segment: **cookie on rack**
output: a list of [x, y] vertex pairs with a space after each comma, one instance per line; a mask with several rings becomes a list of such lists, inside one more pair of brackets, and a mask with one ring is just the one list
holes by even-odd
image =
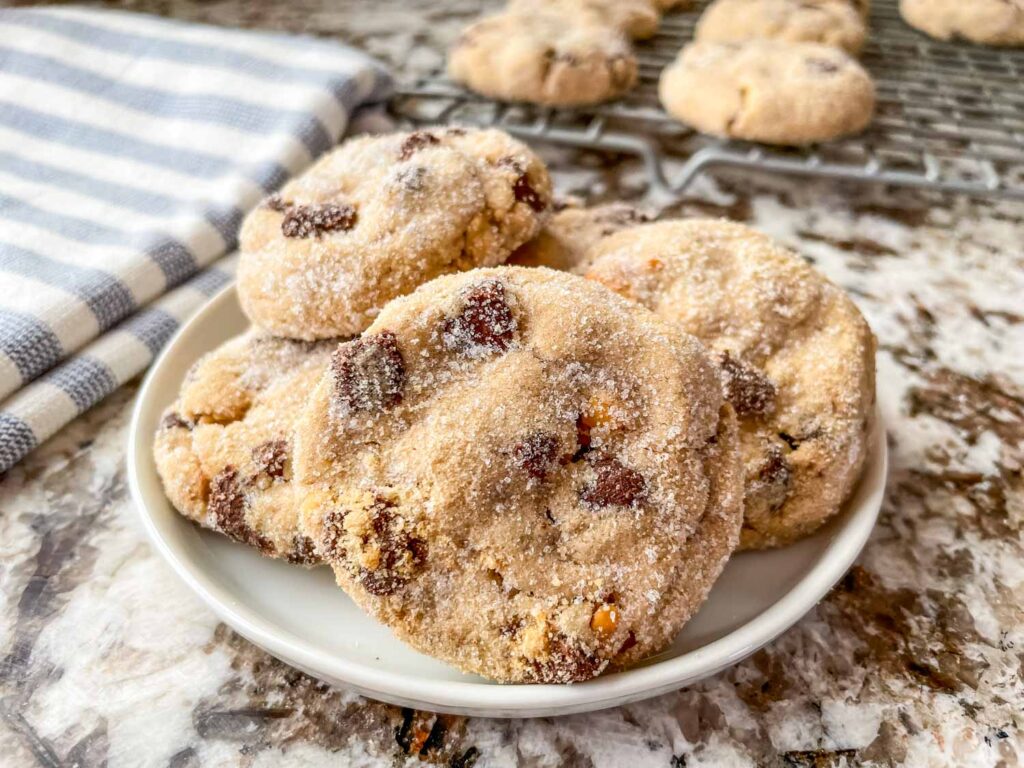
[[508, 264], [535, 267], [539, 266], [581, 274], [590, 266], [589, 254], [598, 241], [624, 228], [650, 221], [647, 215], [633, 206], [622, 202], [614, 202], [587, 208], [570, 205], [554, 213], [546, 222], [537, 236], [519, 248], [509, 259]]
[[634, 86], [639, 66], [627, 36], [612, 27], [574, 22], [558, 12], [541, 10], [526, 12], [508, 10], [478, 20], [463, 31], [448, 53], [448, 73], [452, 79], [485, 96], [496, 99], [565, 107], [591, 105], [617, 98]]
[[569, 23], [609, 27], [633, 39], [647, 39], [657, 32], [661, 19], [661, 10], [653, 0], [510, 0], [506, 8], [514, 12], [528, 14], [540, 12], [556, 13], [564, 16]]
[[685, 332], [695, 335], [717, 354], [722, 368], [726, 394], [739, 416], [746, 478], [745, 519], [740, 546], [750, 549], [780, 546], [811, 533], [837, 512], [853, 488], [864, 463], [875, 394], [874, 336], [850, 298], [797, 256], [749, 227], [725, 221], [697, 219], [654, 223], [619, 232], [598, 244], [587, 276], [640, 303]]
[[901, 16], [911, 26], [934, 38], [942, 40], [961, 39], [980, 44], [995, 46], [1024, 46], [1024, 4], [1019, 0], [934, 0], [900, 0], [899, 8]]
[[310, 540], [298, 533], [298, 503], [292, 478], [292, 426], [326, 366], [336, 342], [305, 343], [276, 338], [250, 331], [229, 341], [199, 360], [187, 375], [176, 402], [165, 411], [154, 439], [154, 459], [168, 498], [180, 513], [207, 528], [218, 531], [267, 555], [303, 564], [317, 563]]
[[871, 121], [875, 103], [875, 87], [869, 75], [857, 61], [838, 48], [814, 43], [791, 43], [775, 40], [753, 40], [737, 43], [696, 42], [685, 46], [674, 63], [663, 71], [658, 89], [662, 104], [669, 113], [702, 133], [779, 145], [805, 145], [861, 132]]
[[860, 10], [848, 0], [715, 0], [703, 13], [696, 27], [695, 39], [704, 42], [737, 42], [754, 39], [771, 39], [792, 42], [809, 42], [835, 46], [855, 55], [862, 49], [867, 33], [866, 21]]
[[301, 524], [353, 600], [415, 648], [468, 671], [506, 682], [570, 683], [594, 677], [607, 667], [624, 665], [664, 648], [703, 600], [737, 541], [742, 518], [742, 481], [734, 412], [723, 400], [717, 368], [700, 343], [594, 282], [547, 269], [501, 267], [439, 278], [387, 306], [363, 336], [339, 347], [297, 426], [297, 474], [306, 489]]
[[551, 201], [551, 184], [546, 168], [528, 147], [498, 130], [439, 128], [350, 140], [321, 159], [248, 216], [241, 230], [237, 288], [243, 309], [255, 325], [278, 336], [309, 340], [354, 335], [369, 325], [384, 304], [438, 275], [502, 263], [517, 247], [535, 235]]

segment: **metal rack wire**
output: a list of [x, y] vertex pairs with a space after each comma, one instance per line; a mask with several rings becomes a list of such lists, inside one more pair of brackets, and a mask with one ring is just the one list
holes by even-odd
[[872, 126], [863, 135], [803, 149], [783, 149], [703, 136], [679, 124], [662, 110], [656, 94], [659, 74], [691, 37], [699, 13], [693, 11], [667, 15], [656, 37], [637, 46], [640, 70], [638, 87], [618, 101], [588, 109], [561, 110], [495, 102], [467, 91], [436, 71], [400, 88], [391, 106], [396, 115], [414, 123], [449, 122], [500, 127], [525, 139], [637, 154], [643, 161], [652, 185], [679, 195], [702, 170], [718, 165], [756, 168], [770, 171], [920, 187], [978, 195], [1024, 200], [1024, 49], [1003, 49], [932, 40], [908, 27], [899, 16], [896, 0], [875, 0], [870, 19], [870, 36], [861, 59], [877, 83], [878, 107]]

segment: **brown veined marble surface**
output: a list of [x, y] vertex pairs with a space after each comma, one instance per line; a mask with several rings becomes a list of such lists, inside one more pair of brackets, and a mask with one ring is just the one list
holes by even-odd
[[[433, 764], [455, 766], [841, 766], [845, 765], [1016, 766], [1024, 762], [1024, 307], [1024, 205], [731, 172], [702, 177], [680, 203], [645, 196], [641, 167], [628, 157], [540, 148], [552, 166], [559, 192], [591, 199], [628, 198], [663, 216], [715, 215], [750, 223], [789, 244], [851, 293], [879, 337], [879, 388], [889, 429], [892, 467], [882, 517], [858, 563], [821, 604], [784, 635], [748, 660], [701, 683], [652, 700], [588, 715], [520, 721], [469, 719], [395, 708], [328, 687], [270, 657], [224, 627], [177, 579], [148, 544], [125, 488], [125, 443], [134, 387], [127, 387], [56, 436], [0, 481], [0, 763], [4, 766], [384, 766]], [[120, 6], [213, 23], [322, 33], [348, 41], [407, 71], [437, 64], [440, 48], [479, 7], [474, 2], [272, 2], [144, 0]]]

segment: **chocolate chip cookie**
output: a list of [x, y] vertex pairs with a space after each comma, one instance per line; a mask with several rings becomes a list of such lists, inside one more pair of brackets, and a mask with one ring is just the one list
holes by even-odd
[[448, 74], [454, 80], [477, 92], [494, 99], [558, 106], [579, 106], [600, 103], [620, 96], [635, 84], [638, 70], [637, 60], [627, 37], [617, 29], [606, 25], [578, 22], [562, 13], [544, 9], [518, 11], [511, 9], [478, 20], [463, 31], [450, 50], [448, 56]]
[[542, 162], [527, 147], [499, 130], [439, 129], [353, 139], [325, 156], [250, 214], [241, 230], [237, 288], [243, 309], [255, 325], [278, 336], [309, 340], [353, 335], [368, 326], [384, 304], [438, 275], [501, 263], [517, 247], [536, 234], [550, 202], [550, 180]]
[[611, 28], [633, 39], [645, 39], [654, 35], [658, 29], [661, 19], [661, 10], [654, 0], [510, 0], [506, 7], [510, 10], [520, 13], [553, 12], [564, 16], [569, 23]]
[[901, 16], [911, 26], [935, 38], [943, 40], [960, 39], [991, 46], [1024, 46], [1024, 2], [1020, 0], [935, 0], [900, 0], [899, 8]]
[[684, 47], [676, 61], [664, 70], [659, 85], [660, 100], [670, 114], [703, 133], [780, 145], [805, 145], [860, 132], [871, 122], [876, 97], [872, 79], [856, 60], [835, 47], [812, 43], [793, 43], [776, 40], [751, 40], [740, 43], [695, 42]]
[[589, 254], [598, 241], [624, 228], [646, 222], [650, 219], [645, 213], [626, 203], [616, 202], [588, 208], [572, 206], [566, 207], [552, 215], [546, 222], [537, 236], [519, 248], [510, 258], [507, 263], [524, 266], [543, 266], [558, 270], [581, 274], [590, 266]]
[[742, 515], [742, 477], [733, 409], [723, 399], [717, 367], [700, 343], [594, 282], [546, 269], [501, 267], [442, 277], [389, 304], [361, 337], [338, 347], [297, 426], [297, 475], [304, 488], [302, 526], [351, 598], [410, 645], [467, 671], [505, 682], [569, 683], [594, 677], [608, 667], [626, 665], [665, 647], [701, 603], [738, 539]]
[[745, 518], [740, 546], [747, 549], [780, 546], [811, 533], [838, 511], [859, 477], [867, 449], [868, 428], [875, 396], [874, 337], [859, 311], [846, 295], [790, 251], [745, 226], [724, 221], [692, 220], [654, 223], [619, 232], [595, 246], [589, 277], [648, 307], [665, 320], [702, 340], [717, 356], [723, 373], [725, 394], [739, 416], [745, 475]]
[[813, 42], [837, 47], [856, 55], [863, 46], [867, 33], [866, 21], [860, 10], [848, 0], [715, 0], [703, 13], [696, 28], [695, 40], [707, 42], [735, 42], [753, 39], [770, 39], [793, 42]]
[[231, 340], [199, 360], [186, 377], [177, 400], [164, 414], [154, 439], [155, 462], [169, 500], [179, 512], [203, 526], [258, 549], [263, 554], [303, 564], [317, 563], [311, 541], [298, 532], [298, 505], [293, 482], [292, 425], [327, 364], [336, 342], [307, 343], [284, 340], [250, 332]]

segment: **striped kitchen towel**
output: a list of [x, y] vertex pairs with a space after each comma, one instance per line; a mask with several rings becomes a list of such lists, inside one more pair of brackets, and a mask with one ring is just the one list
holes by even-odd
[[222, 258], [235, 247], [238, 228], [247, 209], [340, 140], [356, 107], [383, 100], [391, 88], [389, 76], [366, 55], [328, 41], [208, 27], [125, 13], [66, 7], [0, 10], [0, 472], [5, 471], [41, 441], [147, 367], [169, 336], [210, 294], [230, 279], [231, 262]]

